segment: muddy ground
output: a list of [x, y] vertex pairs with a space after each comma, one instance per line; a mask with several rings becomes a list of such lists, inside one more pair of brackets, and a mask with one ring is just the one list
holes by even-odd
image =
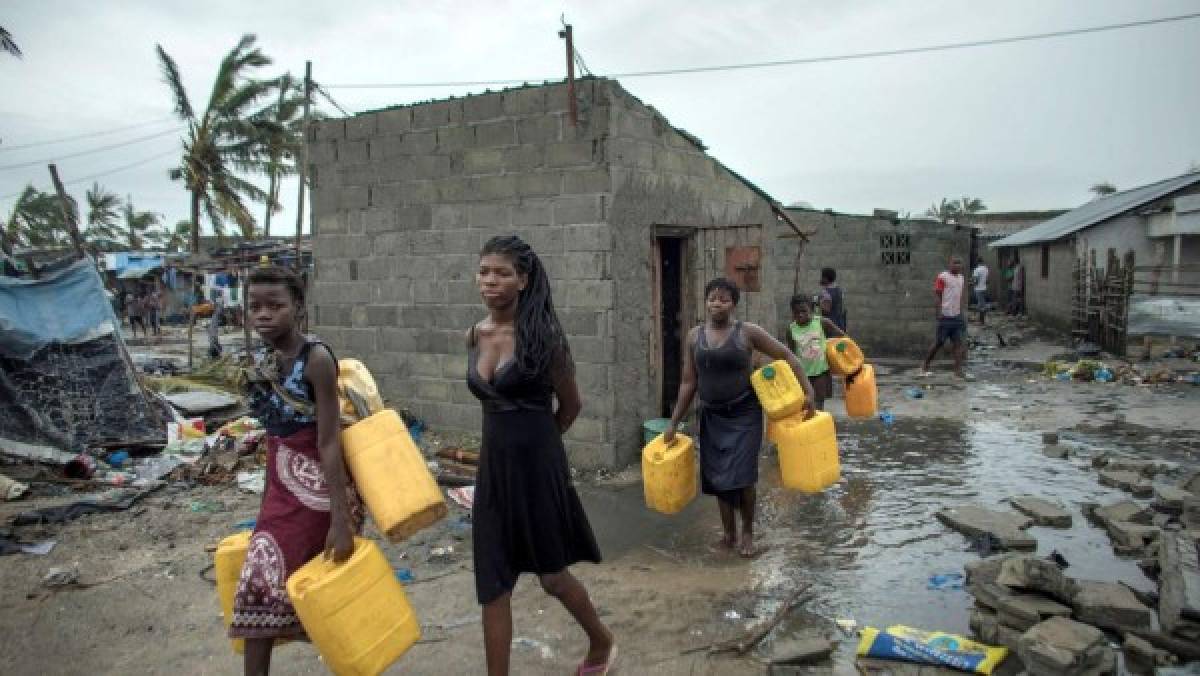
[[[938, 523], [932, 516], [940, 507], [972, 501], [997, 507], [1010, 495], [1029, 493], [1061, 501], [1077, 516], [1070, 530], [1032, 529], [1041, 555], [1056, 549], [1069, 560], [1073, 577], [1126, 581], [1143, 590], [1154, 586], [1132, 562], [1114, 557], [1106, 534], [1080, 517], [1080, 505], [1128, 497], [1098, 483], [1088, 457], [1110, 450], [1197, 467], [1200, 388], [1181, 384], [1149, 387], [1047, 380], [1035, 364], [1063, 350], [1050, 344], [1028, 343], [1018, 348], [976, 350], [971, 361], [972, 382], [956, 381], [946, 372], [921, 380], [914, 363], [880, 361], [880, 400], [896, 422], [847, 420], [837, 399], [828, 404], [837, 415], [843, 479], [823, 495], [807, 496], [781, 489], [774, 453], [765, 452], [761, 466], [759, 533], [767, 552], [750, 562], [714, 549], [719, 524], [714, 502], [702, 497], [677, 516], [663, 517], [644, 508], [637, 468], [578, 482], [607, 561], [575, 567], [620, 643], [622, 673], [687, 674], [766, 673], [760, 660], [780, 638], [818, 634], [842, 643], [834, 661], [814, 671], [854, 674], [853, 638], [833, 622], [838, 619], [879, 626], [895, 623], [965, 633], [971, 600], [962, 590], [929, 590], [930, 575], [961, 571], [963, 563], [979, 556], [967, 539]], [[17, 555], [0, 558], [0, 630], [6, 674], [231, 674], [241, 668], [224, 637], [206, 549], [233, 530], [236, 522], [255, 517], [258, 499], [231, 486], [183, 488], [171, 486], [153, 493], [130, 511], [83, 517], [66, 525], [22, 527], [16, 533], [26, 540], [53, 538], [59, 543], [48, 556]], [[394, 565], [412, 570], [408, 592], [424, 629], [424, 639], [387, 673], [468, 674], [483, 672], [482, 640], [472, 581], [468, 513], [454, 505], [449, 518], [403, 545], [383, 545]], [[585, 648], [584, 637], [563, 610], [530, 579], [522, 579], [514, 595], [513, 674], [571, 674]], [[683, 652], [746, 631], [801, 583], [813, 583], [816, 598], [788, 618], [755, 655], [739, 658]], [[313, 646], [292, 643], [275, 651], [276, 673], [326, 673]], [[39, 581], [54, 566], [77, 566], [86, 588], [49, 592]], [[1043, 431], [1057, 431], [1073, 453], [1066, 461], [1042, 456]], [[0, 518], [36, 506], [34, 500], [0, 504]], [[452, 560], [430, 560], [432, 547], [454, 547]]]

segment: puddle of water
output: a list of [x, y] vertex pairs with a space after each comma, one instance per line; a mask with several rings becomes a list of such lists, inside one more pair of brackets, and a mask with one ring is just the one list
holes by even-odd
[[[1041, 430], [1018, 429], [995, 404], [1013, 398], [1013, 387], [982, 383], [964, 392], [964, 399], [983, 412], [964, 422], [945, 419], [907, 419], [886, 428], [876, 421], [838, 420], [842, 481], [820, 495], [808, 496], [781, 488], [776, 458], [762, 460], [759, 494], [758, 538], [770, 548], [749, 565], [710, 546], [720, 534], [716, 506], [712, 497], [702, 496], [680, 514], [668, 517], [651, 513], [643, 506], [641, 484], [618, 489], [583, 489], [583, 494], [606, 555], [613, 558], [634, 547], [649, 546], [685, 562], [745, 572], [749, 587], [783, 593], [803, 582], [814, 582], [818, 596], [806, 609], [826, 618], [854, 618], [860, 626], [900, 624], [967, 634], [971, 599], [964, 590], [929, 590], [928, 580], [937, 573], [962, 573], [964, 564], [979, 557], [964, 537], [940, 523], [933, 515], [941, 508], [971, 502], [1006, 511], [1003, 499], [1027, 493], [1063, 503], [1075, 518], [1071, 529], [1031, 528], [1041, 557], [1057, 549], [1071, 564], [1067, 574], [1078, 579], [1123, 581], [1143, 590], [1155, 588], [1131, 560], [1116, 558], [1106, 532], [1086, 522], [1081, 512], [1082, 503], [1110, 503], [1130, 496], [1099, 484], [1090, 463], [1090, 452], [1109, 449], [1139, 454], [1137, 439], [1075, 433], [1063, 440], [1086, 452], [1061, 461], [1042, 455]], [[853, 639], [845, 639], [842, 651], [852, 650]]]

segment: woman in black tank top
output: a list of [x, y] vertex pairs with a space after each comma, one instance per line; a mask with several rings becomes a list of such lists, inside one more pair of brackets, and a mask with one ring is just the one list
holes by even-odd
[[[741, 556], [750, 558], [756, 555], [753, 537], [758, 459], [763, 437], [763, 413], [750, 382], [754, 351], [788, 362], [806, 393], [806, 417], [813, 415], [813, 391], [802, 367], [793, 353], [759, 326], [735, 320], [733, 316], [740, 294], [736, 286], [726, 278], [711, 280], [705, 287], [707, 322], [689, 333], [678, 397], [664, 440], [669, 443], [674, 438], [678, 423], [685, 416], [698, 390], [697, 416], [703, 492], [717, 497], [724, 531], [721, 546], [732, 550], [736, 546]], [[741, 514], [742, 534], [738, 539], [735, 512]]]

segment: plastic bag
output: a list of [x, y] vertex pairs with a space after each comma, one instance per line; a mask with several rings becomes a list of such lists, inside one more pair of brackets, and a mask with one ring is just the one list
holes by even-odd
[[907, 661], [948, 667], [964, 671], [988, 675], [1007, 657], [1009, 650], [1005, 647], [988, 646], [957, 635], [940, 632], [931, 632], [900, 625], [893, 625], [884, 630], [868, 627], [864, 628], [857, 650], [859, 656]]
[[384, 404], [375, 381], [366, 366], [356, 359], [340, 359], [338, 363], [338, 388], [341, 419], [343, 425], [350, 425], [384, 409]]

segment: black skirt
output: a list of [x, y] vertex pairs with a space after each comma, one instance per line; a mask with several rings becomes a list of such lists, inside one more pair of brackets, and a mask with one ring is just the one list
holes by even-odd
[[747, 392], [728, 404], [716, 405], [702, 402], [698, 408], [699, 429], [698, 434], [702, 475], [702, 492], [724, 498], [727, 493], [754, 485], [758, 478], [758, 459], [763, 440], [763, 410], [752, 389]]

